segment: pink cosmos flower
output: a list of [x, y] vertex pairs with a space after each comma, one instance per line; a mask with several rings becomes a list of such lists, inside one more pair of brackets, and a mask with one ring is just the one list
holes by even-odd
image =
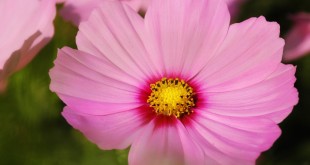
[[0, 35], [0, 88], [3, 90], [5, 87], [5, 82], [9, 75], [16, 71], [20, 69], [30, 62], [32, 59], [39, 51], [42, 48], [47, 44], [53, 35], [54, 31], [53, 24], [53, 20], [55, 16], [56, 11], [55, 6], [55, 2], [50, 0], [14, 0], [16, 1], [8, 0], [0, 0], [0, 22], [4, 23], [0, 27], [1, 34]]
[[226, 4], [218, 0], [156, 0], [148, 9], [144, 19], [128, 6], [116, 1], [103, 2], [98, 9], [94, 11], [88, 20], [80, 24], [78, 34], [76, 38], [78, 50], [66, 47], [59, 50], [55, 65], [50, 71], [51, 83], [50, 88], [67, 104], [62, 114], [69, 123], [102, 149], [123, 149], [130, 146], [129, 165], [150, 165], [167, 164], [171, 165], [232, 164], [253, 164], [262, 151], [269, 149], [282, 132], [277, 125], [291, 112], [298, 100], [297, 91], [294, 87], [295, 77], [295, 66], [281, 64], [284, 41], [279, 36], [279, 27], [277, 23], [267, 22], [264, 17], [252, 18], [240, 23], [229, 25], [230, 17]]
[[[60, 12], [61, 14], [65, 19], [70, 21], [74, 23], [75, 25], [79, 25], [80, 22], [83, 21], [87, 20], [89, 16], [94, 9], [99, 6], [100, 3], [108, 0], [66, 0], [65, 4], [61, 11]], [[126, 4], [130, 6], [137, 11], [146, 11], [147, 8], [151, 0], [119, 0]], [[114, 0], [109, 0], [112, 1]]]
[[287, 34], [285, 38], [286, 40], [286, 44], [284, 48], [284, 53], [283, 60], [287, 62], [290, 61], [295, 60], [310, 52], [310, 13], [300, 13], [296, 15], [292, 17], [292, 18], [295, 23], [295, 24], [292, 28]]

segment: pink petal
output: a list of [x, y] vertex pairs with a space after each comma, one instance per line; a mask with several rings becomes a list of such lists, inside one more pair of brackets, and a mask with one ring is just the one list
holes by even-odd
[[66, 0], [66, 1], [63, 8], [60, 11], [61, 16], [65, 19], [72, 22], [73, 23], [77, 26], [78, 26], [80, 22], [87, 20], [93, 9], [95, 9], [102, 0]]
[[54, 31], [53, 24], [53, 20], [55, 16], [56, 11], [55, 6], [55, 2], [52, 0], [32, 0], [28, 1], [20, 0], [14, 1], [8, 0], [4, 0], [0, 2], [0, 12], [1, 10], [0, 21], [6, 24], [0, 27], [1, 32], [0, 39], [0, 55], [0, 79], [6, 79], [9, 75], [25, 66], [26, 64], [30, 62], [35, 55], [46, 45], [53, 35]]
[[89, 139], [103, 149], [123, 149], [129, 146], [139, 133], [139, 129], [148, 121], [153, 112], [146, 109], [140, 102], [138, 96], [139, 88], [130, 84], [135, 84], [136, 80], [123, 72], [110, 63], [99, 58], [81, 51], [74, 50], [69, 48], [64, 48], [59, 51], [58, 56], [55, 62], [55, 67], [50, 71], [51, 83], [50, 89], [55, 91], [59, 96], [68, 106], [64, 109], [63, 115], [70, 124], [75, 128], [79, 130]]
[[141, 107], [140, 94], [141, 89], [137, 85], [137, 80], [121, 71], [121, 70], [95, 56], [79, 51], [68, 48], [64, 48], [59, 51], [57, 59], [55, 61], [55, 67], [50, 72], [51, 82], [50, 89], [58, 94], [59, 97], [69, 106], [79, 112], [91, 115], [106, 115], [121, 112], [129, 109], [133, 109]]
[[151, 121], [143, 130], [140, 135], [133, 143], [130, 150], [129, 155], [129, 164], [138, 165], [146, 165], [144, 164], [153, 165], [176, 165], [199, 164], [203, 164], [204, 158], [203, 153], [201, 149], [190, 137], [190, 136], [180, 121], [176, 119], [166, 118], [162, 119], [158, 118]]
[[256, 117], [241, 118], [212, 114], [205, 110], [198, 110], [193, 118], [188, 120], [187, 128], [195, 141], [203, 148], [206, 155], [221, 164], [255, 164], [255, 159], [259, 156], [261, 152], [270, 148], [275, 140], [280, 136], [280, 129], [274, 122], [264, 118]]
[[67, 0], [56, 0], [56, 3], [63, 3]]
[[[76, 25], [78, 26], [81, 22], [88, 20], [89, 17], [93, 10], [97, 8], [101, 2], [106, 1], [108, 0], [106, 0], [66, 0], [63, 8], [61, 9], [60, 14], [67, 20], [72, 22]], [[136, 11], [146, 11], [147, 8], [151, 0], [119, 0], [122, 2], [127, 5], [131, 7]], [[110, 1], [119, 1], [117, 0], [109, 0]]]
[[245, 21], [244, 22], [231, 25], [229, 31], [216, 56], [207, 62], [204, 69], [197, 75], [197, 80], [202, 79], [203, 83], [207, 84], [209, 88], [209, 92], [219, 92], [238, 89], [257, 83], [264, 79], [274, 71], [280, 63], [282, 56], [282, 52], [284, 43], [283, 39], [279, 38], [279, 27], [277, 23], [267, 22], [263, 16], [258, 18], [252, 18]]
[[96, 144], [102, 149], [124, 149], [128, 147], [138, 136], [141, 129], [148, 121], [146, 116], [147, 116], [148, 111], [140, 111], [137, 109], [129, 109], [126, 111], [118, 113], [107, 115], [91, 115], [80, 113], [66, 106], [62, 114], [65, 118], [72, 126], [80, 131], [91, 141]]
[[298, 93], [294, 86], [295, 79], [294, 75], [296, 70], [296, 68], [290, 65], [286, 65], [280, 64], [277, 68], [273, 73], [264, 80], [258, 83], [248, 87], [236, 90], [227, 91], [223, 92], [208, 92], [206, 88], [204, 96], [207, 97], [206, 101], [208, 111], [218, 114], [229, 116], [247, 117], [254, 116], [263, 116], [268, 118], [278, 123], [282, 121], [291, 111], [293, 106], [298, 103]]
[[143, 12], [145, 13], [147, 10], [152, 0], [121, 0], [122, 2], [126, 4], [132, 8], [136, 11]]
[[287, 62], [290, 61], [295, 60], [309, 53], [310, 53], [310, 13], [300, 13], [292, 17], [295, 23], [291, 30], [288, 32], [285, 38], [286, 42], [286, 44], [284, 48], [284, 53], [283, 60]]
[[137, 84], [142, 84], [136, 82], [136, 80], [131, 77], [112, 65], [92, 55], [79, 51], [68, 48], [59, 49], [58, 57], [55, 61], [55, 67], [50, 72], [51, 82], [50, 89], [55, 92], [69, 105], [76, 106], [77, 102], [82, 101], [78, 104], [88, 104], [88, 101], [95, 103], [97, 102], [103, 104], [99, 107], [103, 108], [107, 102], [108, 103], [117, 106], [129, 105], [139, 106], [140, 102], [139, 98], [140, 94], [140, 90]]
[[[81, 23], [79, 27], [79, 31], [77, 37], [77, 43], [78, 49], [104, 59], [112, 63], [116, 66], [129, 74], [133, 74], [143, 82], [146, 78], [150, 78], [157, 74], [153, 63], [145, 49], [144, 45], [140, 37], [139, 31], [143, 31], [143, 19], [129, 7], [117, 1], [104, 1], [98, 9], [93, 12], [88, 21]], [[113, 13], [113, 17], [109, 16]]]
[[177, 76], [183, 73], [183, 75], [192, 75], [197, 73], [204, 65], [214, 54], [226, 35], [229, 24], [229, 13], [226, 5], [222, 1], [214, 0], [179, 1], [179, 0], [157, 0], [152, 3], [147, 12], [145, 18], [146, 34], [145, 39], [147, 44], [147, 48], [149, 52], [153, 57], [157, 57], [156, 63], [163, 63], [162, 67], [165, 74], [176, 74]]

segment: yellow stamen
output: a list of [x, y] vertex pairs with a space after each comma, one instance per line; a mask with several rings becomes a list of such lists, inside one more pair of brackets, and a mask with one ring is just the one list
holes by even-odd
[[173, 78], [166, 79], [168, 78], [162, 78], [161, 80], [156, 82], [156, 83], [150, 85], [152, 91], [148, 98], [147, 103], [149, 103], [150, 107], [152, 107], [157, 114], [160, 114], [168, 116], [174, 115], [175, 117], [179, 118], [184, 115], [188, 115], [192, 113], [191, 107], [195, 106], [193, 95], [194, 96], [193, 88], [188, 85], [184, 80], [179, 80], [178, 78], [172, 79]]

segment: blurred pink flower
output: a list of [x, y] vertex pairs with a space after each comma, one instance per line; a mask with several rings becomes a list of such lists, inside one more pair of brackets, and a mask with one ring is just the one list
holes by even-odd
[[76, 38], [78, 50], [66, 47], [59, 50], [55, 65], [50, 71], [51, 83], [50, 88], [67, 104], [62, 114], [69, 123], [102, 149], [124, 149], [130, 146], [129, 165], [162, 164], [176, 165], [227, 164], [253, 164], [262, 151], [269, 149], [282, 132], [278, 125], [292, 110], [298, 99], [298, 93], [294, 87], [295, 77], [295, 66], [281, 64], [284, 41], [279, 36], [279, 27], [277, 23], [267, 22], [264, 17], [252, 18], [240, 23], [229, 25], [230, 16], [225, 3], [218, 0], [155, 0], [148, 9], [144, 19], [127, 6], [117, 1], [104, 1], [88, 20], [80, 24], [78, 34]]
[[300, 13], [292, 17], [293, 20], [295, 24], [292, 28], [287, 34], [285, 38], [286, 42], [286, 44], [284, 48], [284, 53], [283, 60], [287, 62], [290, 61], [295, 60], [310, 52], [310, 13]]
[[[106, 0], [67, 0], [63, 8], [60, 12], [63, 17], [67, 20], [72, 22], [76, 25], [78, 26], [81, 21], [83, 21], [87, 20], [87, 19], [91, 13], [99, 4], [100, 3]], [[127, 4], [137, 11], [141, 11], [145, 12], [150, 4], [152, 0], [119, 0]], [[240, 6], [247, 0], [224, 0], [227, 4], [232, 17], [236, 17], [236, 16], [239, 12], [239, 10]], [[66, 0], [61, 0], [63, 2]]]
[[[104, 1], [114, 1], [112, 0], [66, 0], [64, 7], [62, 8], [60, 12], [62, 16], [65, 19], [72, 22], [76, 25], [79, 25], [80, 22], [86, 20], [94, 9], [99, 6], [100, 3]], [[140, 10], [145, 11], [151, 0], [119, 0], [130, 6], [135, 10], [138, 11]]]
[[10, 74], [20, 69], [30, 62], [34, 56], [38, 53], [40, 49], [46, 45], [54, 34], [53, 21], [56, 12], [55, 5], [55, 1], [47, 0], [13, 0], [0, 0], [0, 22], [4, 23], [0, 27], [1, 34], [0, 35], [0, 88], [4, 89], [6, 80]]

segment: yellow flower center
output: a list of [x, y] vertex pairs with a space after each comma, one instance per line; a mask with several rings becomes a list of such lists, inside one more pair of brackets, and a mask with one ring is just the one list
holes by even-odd
[[193, 88], [188, 85], [184, 80], [179, 80], [178, 78], [172, 79], [173, 78], [166, 79], [168, 78], [163, 78], [160, 80], [153, 84], [150, 84], [151, 90], [152, 91], [148, 98], [147, 103], [149, 103], [150, 107], [152, 107], [157, 114], [160, 114], [168, 116], [174, 115], [175, 117], [179, 118], [185, 115], [188, 115], [192, 113], [191, 107], [195, 106], [193, 95], [194, 96]]

